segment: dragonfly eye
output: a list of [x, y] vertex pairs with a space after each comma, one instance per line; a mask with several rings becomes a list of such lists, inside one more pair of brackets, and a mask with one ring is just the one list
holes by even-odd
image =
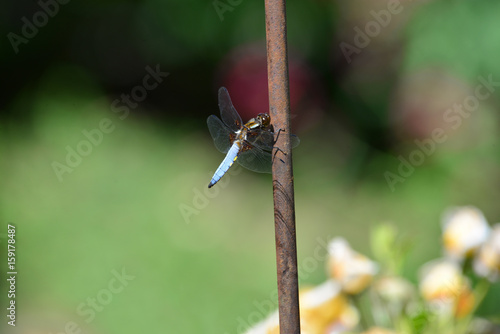
[[257, 116], [261, 123], [263, 127], [268, 127], [270, 124], [270, 116], [268, 114], [264, 113], [261, 113]]

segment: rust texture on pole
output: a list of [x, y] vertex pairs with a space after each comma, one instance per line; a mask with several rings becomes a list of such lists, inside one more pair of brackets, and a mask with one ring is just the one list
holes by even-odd
[[291, 141], [290, 110], [286, 29], [286, 11], [285, 0], [265, 0], [267, 55], [268, 82], [270, 115], [272, 123], [277, 134], [277, 140], [273, 154], [274, 159], [272, 168], [276, 249], [278, 289], [280, 334], [293, 334], [300, 333], [300, 324], [298, 294], [298, 280], [296, 242], [294, 196]]

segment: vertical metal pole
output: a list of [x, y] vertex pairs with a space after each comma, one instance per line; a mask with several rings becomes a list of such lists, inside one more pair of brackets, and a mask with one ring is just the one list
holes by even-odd
[[275, 130], [278, 134], [275, 146], [281, 150], [274, 149], [273, 155], [274, 159], [272, 168], [276, 248], [279, 310], [280, 334], [300, 334], [300, 328], [296, 242], [292, 154], [290, 138], [291, 131], [290, 122], [290, 109], [286, 25], [286, 11], [285, 0], [265, 0], [268, 80], [269, 98], [271, 120]]

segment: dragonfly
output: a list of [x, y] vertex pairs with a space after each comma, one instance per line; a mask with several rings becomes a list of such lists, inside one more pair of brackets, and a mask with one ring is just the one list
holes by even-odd
[[[226, 155], [224, 159], [215, 172], [208, 186], [209, 189], [216, 184], [224, 175], [236, 160], [242, 166], [253, 171], [263, 173], [270, 173], [272, 166], [272, 151], [274, 147], [275, 139], [274, 141], [275, 134], [269, 114], [265, 113], [261, 113], [244, 124], [240, 116], [232, 104], [229, 93], [225, 87], [220, 87], [218, 94], [218, 99], [221, 119], [214, 115], [208, 116], [207, 123], [212, 138], [217, 149]], [[292, 148], [296, 147], [300, 142], [297, 136], [292, 135], [291, 140]]]

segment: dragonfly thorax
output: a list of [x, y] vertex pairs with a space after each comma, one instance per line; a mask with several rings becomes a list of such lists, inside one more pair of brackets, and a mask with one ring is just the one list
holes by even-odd
[[264, 113], [260, 113], [254, 118], [253, 118], [247, 122], [247, 123], [243, 126], [248, 129], [265, 128], [269, 126], [270, 124], [270, 117], [269, 115]]
[[245, 124], [242, 129], [238, 130], [236, 133], [235, 141], [240, 141], [242, 142], [246, 140], [247, 138], [248, 131], [250, 130]]
[[235, 132], [235, 138], [234, 142], [239, 142], [238, 145], [240, 145], [247, 140], [248, 133], [257, 129], [264, 129], [270, 127], [270, 115], [262, 113], [256, 116], [243, 125], [241, 129]]

